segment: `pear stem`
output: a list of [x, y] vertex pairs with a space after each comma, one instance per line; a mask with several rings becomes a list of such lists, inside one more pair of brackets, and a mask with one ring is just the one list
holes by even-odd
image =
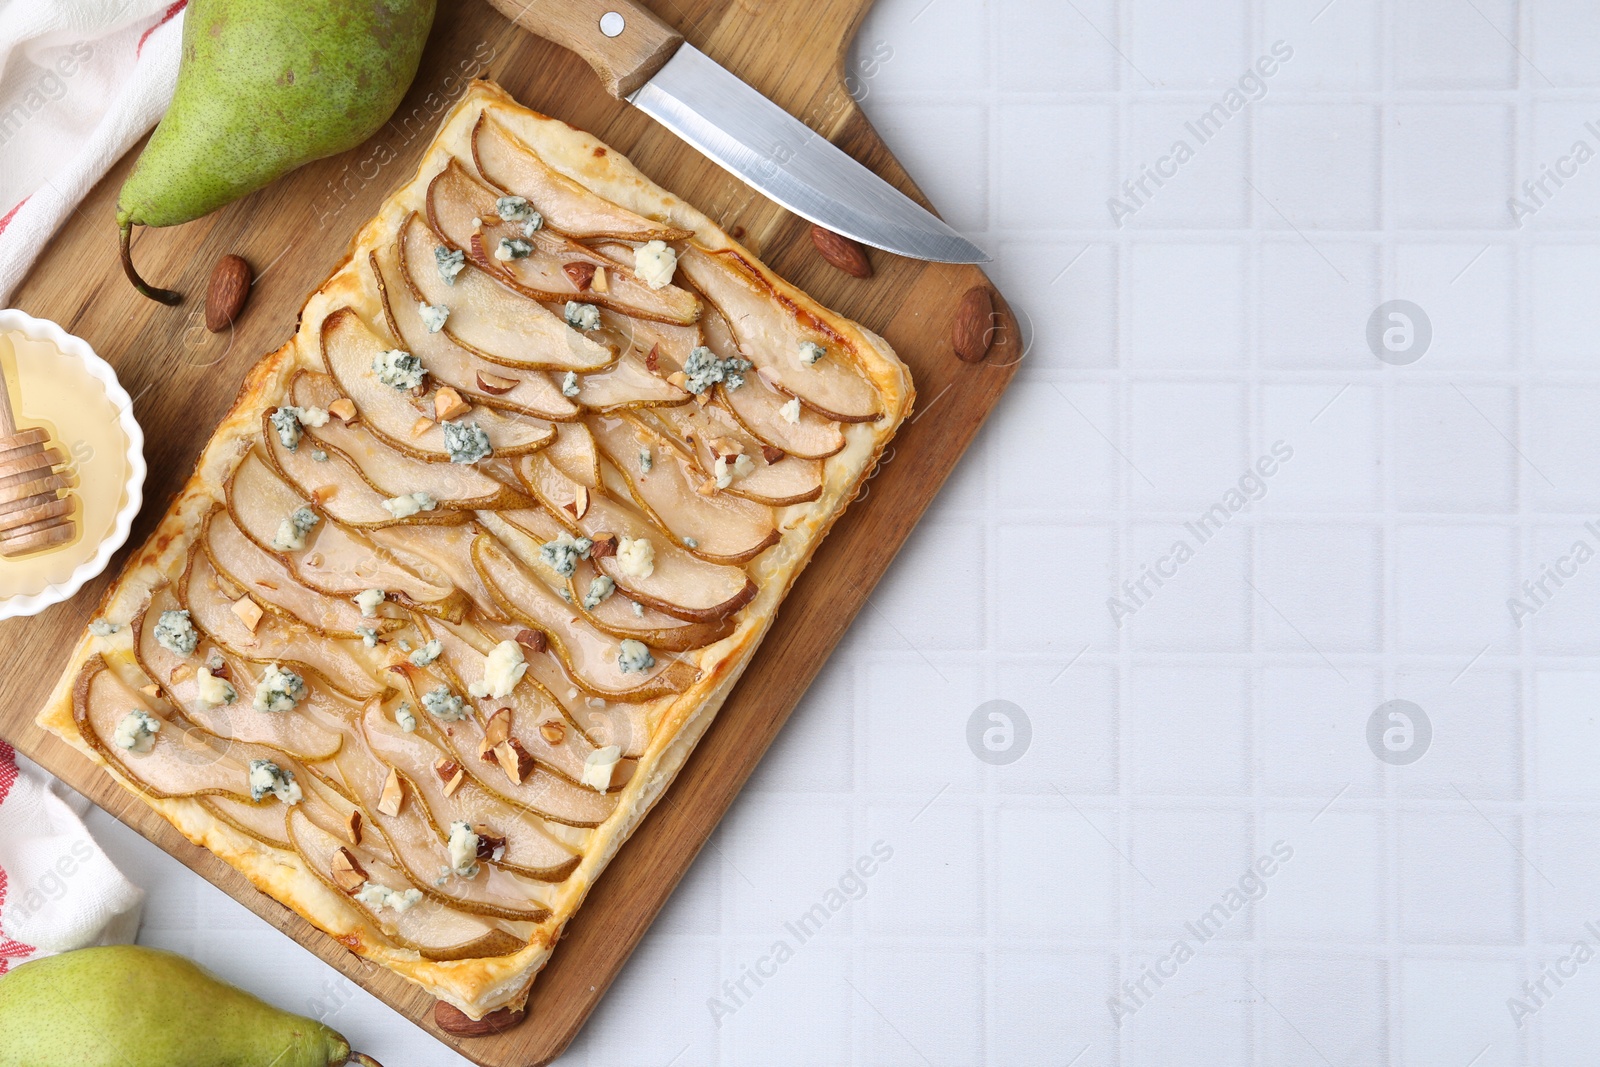
[[363, 1067], [383, 1067], [379, 1062], [363, 1053], [352, 1051], [347, 1062], [359, 1064]]
[[130, 243], [133, 223], [129, 220], [120, 223], [120, 238], [121, 260], [125, 273], [137, 291], [148, 298], [169, 306], [174, 306], [182, 302], [183, 296], [179, 292], [153, 287], [144, 281], [132, 263]]

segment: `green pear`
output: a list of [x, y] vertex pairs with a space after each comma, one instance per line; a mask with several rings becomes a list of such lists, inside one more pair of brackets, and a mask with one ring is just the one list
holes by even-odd
[[414, 78], [435, 12], [435, 0], [190, 0], [183, 27], [180, 67], [173, 99], [119, 193], [117, 217], [124, 270], [140, 293], [169, 305], [181, 302], [181, 294], [148, 286], [133, 267], [129, 245], [133, 225], [168, 226], [193, 220], [252, 192], [305, 163], [342, 152], [364, 141], [390, 118]]
[[181, 955], [130, 945], [82, 949], [24, 964], [0, 979], [0, 1067], [335, 1067], [352, 1062], [378, 1067], [369, 1057], [351, 1051], [347, 1040], [319, 1022], [285, 1012], [218, 980]]

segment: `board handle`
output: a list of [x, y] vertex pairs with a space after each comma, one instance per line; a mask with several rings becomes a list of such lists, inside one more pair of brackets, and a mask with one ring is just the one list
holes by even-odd
[[624, 99], [639, 88], [664, 66], [685, 39], [635, 0], [488, 0], [493, 7], [521, 27], [560, 46], [575, 52], [593, 67], [612, 96]]

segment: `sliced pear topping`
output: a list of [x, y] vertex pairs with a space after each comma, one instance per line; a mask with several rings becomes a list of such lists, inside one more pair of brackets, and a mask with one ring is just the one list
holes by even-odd
[[482, 530], [474, 524], [446, 527], [399, 526], [370, 532], [374, 542], [408, 558], [420, 561], [442, 582], [447, 582], [465, 593], [471, 600], [475, 615], [502, 621], [505, 617], [483, 583], [471, 560], [471, 542]]
[[[313, 689], [294, 714], [264, 714], [254, 710], [259, 669], [251, 670], [242, 659], [226, 654], [208, 641], [198, 647], [193, 657], [180, 657], [155, 640], [156, 622], [164, 611], [178, 609], [179, 603], [168, 585], [157, 590], [131, 624], [135, 637], [135, 654], [144, 673], [159, 685], [161, 691], [196, 724], [219, 738], [266, 745], [297, 759], [313, 761], [329, 758], [341, 746], [343, 707], [319, 687]], [[226, 683], [221, 691], [201, 685], [206, 675]]]
[[[195, 803], [208, 811], [223, 823], [244, 834], [268, 845], [290, 851], [294, 851], [285, 829], [284, 820], [286, 806], [271, 804], [258, 804], [252, 801], [221, 795], [207, 795], [193, 798]], [[297, 811], [301, 805], [286, 807], [289, 812]]]
[[512, 372], [461, 347], [443, 330], [430, 330], [422, 319], [420, 297], [405, 282], [400, 271], [397, 246], [387, 245], [369, 254], [369, 265], [380, 295], [389, 332], [405, 349], [419, 357], [434, 379], [470, 397], [474, 403], [551, 420], [575, 419], [580, 411], [542, 372]]
[[446, 284], [434, 267], [434, 249], [444, 246], [444, 240], [419, 217], [412, 214], [401, 227], [398, 248], [402, 276], [424, 302], [451, 306], [452, 314], [440, 333], [489, 362], [510, 367], [588, 372], [600, 369], [615, 360], [617, 353], [574, 330], [538, 302], [501, 284], [485, 272], [468, 264], [455, 278], [454, 284]]
[[[379, 810], [384, 784], [393, 770], [377, 759], [364, 744], [347, 746], [336, 759], [337, 765], [371, 825], [380, 833], [409, 884], [426, 895], [451, 907], [478, 914], [538, 922], [550, 914], [545, 901], [549, 886], [485, 862], [477, 863], [458, 874], [446, 845], [443, 831], [429, 820], [425, 805], [405, 802], [394, 815]], [[414, 797], [417, 787], [407, 779], [404, 790]]]
[[[204, 549], [214, 567], [234, 585], [243, 589], [252, 600], [235, 603], [235, 613], [240, 615], [239, 604], [259, 602], [290, 619], [302, 622], [321, 634], [348, 639], [361, 637], [361, 630], [371, 628], [376, 624], [364, 618], [349, 600], [316, 592], [303, 584], [284, 564], [278, 555], [265, 551], [243, 534], [227, 511], [219, 509], [208, 517], [202, 539]], [[257, 607], [254, 623], [241, 615], [241, 619], [253, 632], [259, 625], [260, 611]], [[385, 630], [400, 626], [399, 620], [385, 620], [377, 626]]]
[[[881, 415], [878, 393], [860, 369], [850, 345], [819, 321], [783, 298], [734, 251], [709, 252], [694, 245], [680, 255], [679, 270], [721, 314], [730, 327], [739, 350], [769, 381], [827, 418], [845, 422], [873, 421]], [[814, 363], [806, 363], [801, 345], [815, 344], [825, 348], [828, 356]]]
[[625, 672], [619, 664], [619, 640], [588, 625], [545, 584], [532, 576], [494, 538], [483, 536], [473, 543], [474, 558], [491, 591], [515, 620], [544, 632], [552, 650], [583, 689], [607, 699], [640, 702], [684, 691], [699, 673], [689, 664], [663, 654], [651, 669]]
[[570, 580], [569, 590], [575, 610], [595, 627], [615, 637], [636, 639], [651, 647], [671, 652], [682, 652], [705, 646], [728, 636], [737, 626], [731, 614], [718, 622], [701, 623], [687, 622], [631, 600], [621, 591], [599, 596], [607, 588], [616, 585], [610, 577], [599, 573], [593, 561], [579, 561]]
[[500, 190], [523, 197], [542, 215], [544, 224], [571, 236], [580, 238], [609, 237], [633, 241], [680, 240], [693, 235], [691, 231], [652, 221], [616, 205], [552, 168], [539, 154], [485, 112], [479, 118], [473, 132], [472, 155], [480, 175]]
[[271, 412], [263, 414], [265, 455], [278, 474], [327, 515], [341, 522], [358, 528], [391, 524], [398, 520], [383, 507], [384, 498], [363, 479], [358, 469], [340, 453], [303, 440], [295, 449], [285, 448], [278, 434], [271, 432]]
[[404, 454], [436, 463], [470, 462], [489, 453], [481, 447], [468, 451], [457, 440], [451, 429], [475, 429], [487, 436], [487, 446], [499, 455], [511, 456], [540, 449], [555, 436], [550, 424], [538, 419], [509, 415], [476, 405], [460, 420], [435, 422], [431, 403], [417, 408], [410, 393], [386, 385], [373, 370], [375, 358], [390, 350], [350, 308], [341, 308], [329, 314], [322, 324], [323, 362], [343, 393], [354, 401], [364, 425], [373, 435]]
[[725, 492], [776, 507], [815, 500], [822, 494], [823, 462], [790, 456], [769, 459], [759, 440], [748, 433], [723, 409], [717, 406], [686, 405], [681, 407], [653, 409], [641, 415], [642, 420], [659, 423], [678, 447], [693, 458], [696, 464], [709, 478], [715, 476], [720, 442], [730, 442], [736, 451], [751, 458], [745, 472], [729, 480]]
[[648, 370], [644, 362], [630, 352], [624, 355], [611, 367], [597, 373], [577, 376], [575, 400], [585, 408], [594, 411], [611, 411], [644, 407], [667, 406], [687, 403], [692, 398], [689, 393]]
[[253, 632], [231, 610], [232, 604], [243, 592], [220, 576], [203, 553], [192, 553], [179, 600], [190, 612], [195, 625], [233, 655], [258, 663], [292, 665], [297, 674], [318, 676], [343, 695], [360, 700], [376, 695], [382, 689], [372, 680], [364, 664], [336, 641], [320, 639], [307, 627], [288, 623], [276, 615], [267, 615]]
[[[596, 563], [629, 598], [690, 622], [716, 622], [739, 610], [757, 594], [755, 585], [741, 568], [700, 560], [675, 542], [672, 536], [636, 511], [602, 494], [592, 494], [589, 508], [582, 520], [574, 520], [561, 506], [574, 495], [574, 486], [550, 463], [537, 456], [525, 466], [529, 490], [541, 500], [548, 512], [593, 541], [606, 534], [630, 540], [649, 542], [653, 565], [647, 570], [630, 567], [615, 556], [603, 556]], [[537, 513], [513, 510], [499, 513], [501, 518], [514, 526], [531, 530], [544, 523]]]
[[[580, 422], [558, 426], [557, 438], [544, 453], [560, 472], [574, 483], [592, 490], [600, 487], [600, 464], [598, 448], [591, 431], [586, 424]], [[531, 455], [518, 458], [519, 469], [530, 461]], [[524, 482], [527, 476], [518, 475]]]
[[528, 230], [521, 222], [502, 220], [497, 213], [498, 193], [471, 177], [456, 159], [452, 159], [430, 182], [426, 193], [428, 225], [480, 267], [530, 297], [542, 300], [578, 299], [648, 318], [686, 324], [698, 320], [701, 306], [694, 294], [670, 285], [655, 289], [639, 279], [630, 267], [604, 258], [568, 237], [548, 229]]
[[[743, 428], [770, 447], [801, 459], [821, 459], [834, 455], [844, 447], [845, 439], [838, 424], [799, 403], [798, 399], [771, 386], [760, 372], [744, 374], [744, 384], [738, 389], [717, 388], [717, 398]], [[722, 359], [740, 354], [737, 342], [721, 313], [709, 307], [702, 321], [706, 345]]]
[[698, 557], [717, 563], [740, 564], [753, 558], [780, 540], [769, 508], [751, 501], [720, 492], [714, 480], [701, 473], [664, 437], [636, 420], [599, 416], [591, 425], [599, 446], [624, 479], [634, 499], [649, 517]]
[[[432, 496], [443, 510], [472, 510], [514, 506], [520, 496], [472, 464], [432, 463], [414, 458], [379, 441], [358, 421], [352, 424], [333, 418], [328, 423], [311, 431], [312, 440], [337, 451], [354, 464], [368, 484], [386, 499], [420, 491]], [[294, 377], [290, 390], [297, 404], [321, 402], [324, 407], [337, 403], [342, 394], [339, 385], [331, 376], [303, 370]]]
[[374, 849], [352, 846], [319, 826], [297, 807], [290, 811], [286, 826], [287, 847], [298, 853], [313, 874], [347, 895], [374, 925], [399, 946], [415, 951], [425, 959], [441, 961], [482, 958], [510, 954], [523, 948], [528, 938], [507, 932], [498, 920], [446, 907], [386, 907], [366, 901], [378, 899], [375, 893], [350, 892], [331, 876], [339, 854], [346, 851], [367, 876], [361, 882], [403, 892], [411, 887], [403, 872], [389, 863]]
[[452, 776], [465, 774], [463, 767], [427, 738], [398, 728], [373, 702], [361, 717], [365, 740], [375, 756], [406, 776], [417, 790], [417, 799], [425, 806], [435, 826], [443, 827], [459, 822], [486, 829], [488, 835], [504, 839], [503, 852], [491, 859], [498, 866], [540, 881], [562, 882], [576, 867], [581, 857], [546, 833], [518, 807], [490, 793], [472, 781], [461, 781], [455, 788], [447, 790], [435, 766], [442, 761], [455, 769]]

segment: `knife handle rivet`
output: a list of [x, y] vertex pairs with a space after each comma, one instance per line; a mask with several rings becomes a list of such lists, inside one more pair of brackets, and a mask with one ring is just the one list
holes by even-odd
[[599, 28], [604, 35], [609, 38], [614, 38], [620, 35], [625, 29], [625, 19], [621, 13], [614, 11], [606, 11], [599, 20]]

